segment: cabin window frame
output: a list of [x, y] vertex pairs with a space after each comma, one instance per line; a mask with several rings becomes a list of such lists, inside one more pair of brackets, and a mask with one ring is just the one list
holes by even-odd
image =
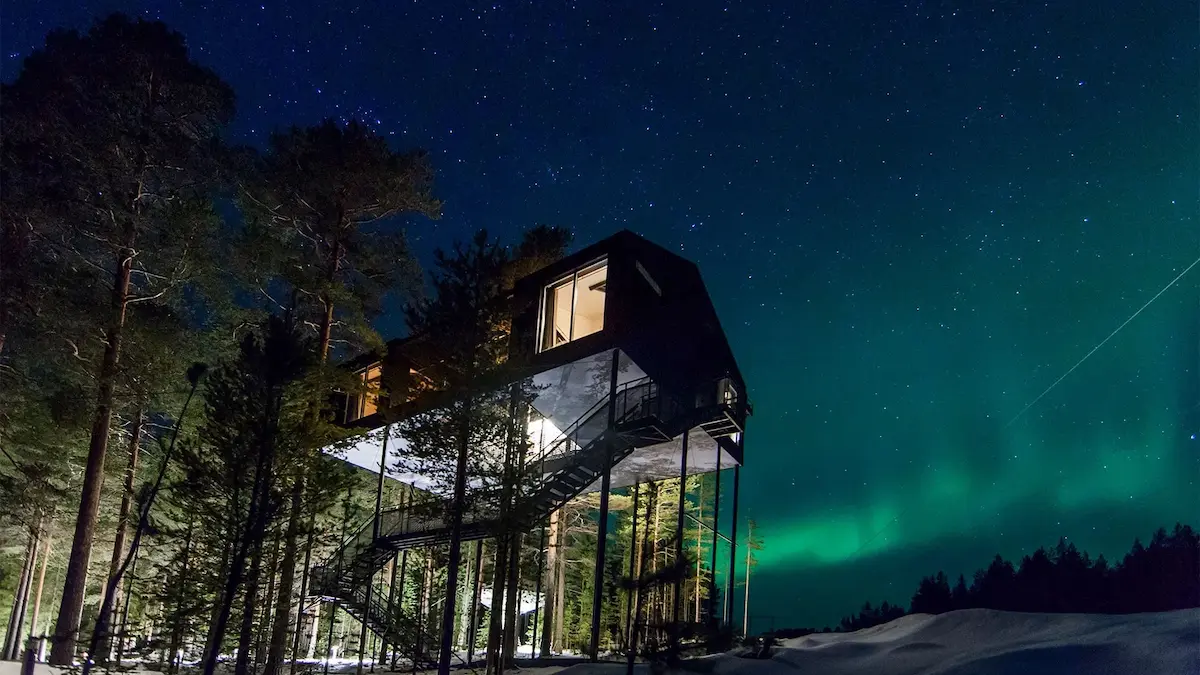
[[[377, 413], [379, 409], [379, 403], [381, 395], [381, 391], [383, 368], [382, 362], [376, 362], [356, 371], [355, 375], [361, 379], [364, 385], [363, 391], [359, 393], [351, 393], [347, 398], [345, 417], [347, 423], [353, 422]], [[368, 398], [373, 398], [373, 404], [374, 408], [371, 413], [365, 414]], [[372, 382], [375, 386], [371, 389]], [[373, 370], [375, 375], [371, 377]]]
[[[557, 348], [603, 331], [605, 328], [608, 305], [607, 285], [609, 278], [610, 257], [604, 256], [583, 265], [543, 286], [540, 301], [538, 328], [535, 338], [538, 353]], [[576, 336], [576, 320], [579, 295], [579, 278], [603, 269], [605, 273], [604, 303], [601, 313], [600, 328], [584, 335]], [[571, 299], [569, 313], [568, 334], [566, 340], [560, 343], [554, 343], [552, 332], [556, 316], [555, 293], [568, 284], [571, 288]]]

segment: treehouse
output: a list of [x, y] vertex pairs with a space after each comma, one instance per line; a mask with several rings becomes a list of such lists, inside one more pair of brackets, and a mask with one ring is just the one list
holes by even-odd
[[[542, 528], [567, 503], [587, 493], [598, 492], [596, 571], [603, 569], [609, 522], [608, 493], [640, 484], [691, 475], [734, 470], [731, 529], [736, 529], [737, 470], [744, 460], [742, 432], [750, 412], [744, 382], [696, 265], [630, 232], [622, 231], [518, 280], [513, 289], [507, 372], [510, 381], [493, 383], [498, 390], [520, 381], [529, 388], [531, 401], [521, 424], [527, 425], [536, 479], [523, 500], [519, 518], [531, 530]], [[449, 497], [408, 458], [406, 438], [392, 424], [438, 404], [439, 380], [434, 336], [391, 341], [383, 360], [362, 359], [346, 365], [364, 381], [363, 391], [338, 399], [345, 425], [363, 431], [342, 458], [373, 473], [383, 470], [382, 480], [399, 480], [437, 499]], [[438, 515], [415, 516], [402, 509], [384, 509], [344, 544], [336, 567], [328, 563], [314, 574], [313, 594], [339, 599], [346, 609], [383, 637], [393, 630], [385, 617], [392, 615], [371, 592], [371, 577], [402, 549], [446, 544], [451, 526]], [[486, 539], [495, 532], [494, 514], [464, 513], [463, 541]], [[708, 527], [715, 580], [717, 538], [727, 542], [732, 569], [735, 531], [723, 535], [714, 516]], [[592, 626], [591, 654], [599, 653], [599, 622]], [[596, 583], [593, 608], [599, 612], [602, 584]], [[501, 443], [471, 451], [500, 452]], [[680, 526], [684, 498], [680, 491]]]

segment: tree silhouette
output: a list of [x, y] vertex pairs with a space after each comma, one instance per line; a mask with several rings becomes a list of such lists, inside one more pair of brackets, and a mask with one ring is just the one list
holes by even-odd
[[911, 599], [911, 609], [913, 613], [940, 613], [953, 609], [951, 591], [945, 573], [940, 571], [936, 575], [923, 578], [920, 583], [917, 591]]
[[[1041, 548], [1023, 557], [1018, 568], [997, 554], [987, 567], [976, 571], [969, 587], [961, 574], [952, 589], [944, 572], [939, 572], [921, 579], [911, 601], [911, 612], [937, 614], [960, 609], [981, 608], [1013, 611], [1059, 613], [1132, 613], [1164, 611], [1200, 607], [1200, 536], [1189, 526], [1177, 523], [1170, 533], [1164, 528], [1157, 530], [1146, 547], [1137, 538], [1119, 565], [1113, 568], [1102, 554], [1094, 560], [1063, 538], [1051, 551]], [[893, 620], [905, 614], [902, 608], [883, 603], [877, 608], [867, 602], [857, 614], [843, 617], [838, 627], [839, 631], [856, 631]], [[818, 631], [808, 628], [791, 628], [774, 631], [775, 637], [794, 637]]]
[[[128, 321], [131, 315], [178, 299], [200, 272], [211, 267], [218, 256], [211, 255], [215, 219], [211, 207], [211, 191], [217, 175], [217, 136], [233, 115], [233, 91], [211, 71], [191, 61], [182, 36], [161, 24], [114, 14], [94, 24], [88, 32], [54, 31], [47, 36], [45, 46], [28, 56], [16, 81], [2, 89], [6, 165], [14, 158], [22, 171], [5, 170], [5, 200], [12, 191], [21, 210], [20, 230], [5, 225], [4, 244], [37, 245], [42, 272], [55, 278], [44, 287], [25, 278], [4, 278], [4, 314], [22, 311], [11, 299], [23, 289], [54, 288], [54, 297], [38, 298], [54, 307], [56, 343], [70, 345], [68, 353], [91, 360], [88, 369], [96, 388], [89, 449], [50, 661], [57, 665], [69, 665], [73, 659], [100, 502], [101, 484]], [[22, 255], [16, 261], [27, 264], [33, 259]]]
[[1023, 557], [1017, 569], [998, 554], [986, 569], [978, 570], [969, 589], [962, 576], [952, 591], [947, 586], [943, 571], [922, 579], [912, 599], [911, 610], [915, 613], [937, 613], [966, 608], [981, 608], [1033, 612], [1092, 612], [1121, 613], [1166, 611], [1200, 606], [1200, 537], [1190, 526], [1176, 524], [1170, 534], [1162, 527], [1154, 533], [1149, 546], [1144, 546], [1138, 538], [1120, 564], [1113, 569], [1102, 555], [1094, 560], [1063, 538], [1053, 549], [1040, 548]]

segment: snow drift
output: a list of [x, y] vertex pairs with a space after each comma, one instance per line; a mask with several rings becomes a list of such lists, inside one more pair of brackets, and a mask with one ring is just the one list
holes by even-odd
[[[845, 634], [816, 634], [783, 641], [768, 660], [752, 660], [728, 654], [706, 658], [695, 670], [721, 675], [769, 675], [799, 673], [823, 675], [967, 675], [1095, 673], [1109, 675], [1200, 675], [1200, 609], [1129, 615], [1038, 614], [972, 609], [937, 615], [921, 614], [906, 616], [884, 625]], [[623, 670], [620, 665], [587, 665], [570, 667], [563, 675], [615, 675]], [[639, 666], [641, 674], [649, 671], [645, 666]]]

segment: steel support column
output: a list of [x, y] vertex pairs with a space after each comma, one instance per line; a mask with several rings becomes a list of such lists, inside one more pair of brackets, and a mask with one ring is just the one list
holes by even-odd
[[368, 577], [365, 591], [366, 597], [362, 618], [360, 622], [360, 630], [358, 646], [358, 657], [356, 669], [356, 675], [362, 675], [365, 653], [365, 646], [367, 641], [368, 625], [367, 621], [369, 617], [371, 605], [372, 590], [374, 578], [374, 572]]
[[600, 491], [600, 505], [594, 578], [592, 617], [589, 653], [591, 661], [598, 661], [601, 621], [601, 606], [603, 599], [603, 580], [608, 524], [609, 493], [611, 484], [612, 446], [616, 416], [616, 395], [619, 370], [619, 350], [613, 349], [612, 356], [608, 402], [608, 414], [605, 443], [605, 458]]
[[730, 562], [729, 567], [726, 600], [726, 616], [729, 627], [733, 630], [734, 624], [733, 613], [733, 598], [735, 586], [736, 568], [737, 528], [739, 494], [740, 474], [740, 466], [734, 466], [734, 482], [732, 498], [732, 519], [730, 533]]
[[[386, 604], [386, 620], [391, 624], [395, 616], [395, 602], [397, 575], [400, 554], [396, 552], [391, 562], [391, 567], [389, 583], [389, 589]], [[381, 636], [381, 642], [378, 660], [385, 668], [388, 662], [388, 646], [386, 630]]]
[[716, 447], [716, 466], [714, 486], [713, 532], [709, 576], [709, 610], [710, 614], [709, 622], [714, 627], [717, 623], [716, 591], [717, 592], [716, 578], [717, 548], [720, 537], [719, 532], [719, 522], [721, 487], [721, 448], [719, 443]]
[[386, 463], [388, 443], [390, 435], [391, 424], [390, 423], [384, 427], [384, 433], [381, 445], [381, 453], [379, 477], [377, 484], [376, 498], [373, 527], [373, 538], [377, 540], [380, 536], [382, 501], [386, 471]]
[[639, 491], [640, 485], [635, 479], [633, 490], [633, 502], [631, 523], [629, 577], [631, 582], [629, 596], [627, 600], [626, 624], [627, 646], [631, 664], [636, 654], [636, 627], [632, 621], [636, 598], [639, 593], [640, 575], [636, 566], [639, 543], [637, 537], [637, 525], [639, 505]]
[[674, 585], [674, 599], [672, 611], [672, 623], [678, 623], [682, 607], [683, 597], [682, 597], [684, 574], [682, 565], [683, 557], [683, 544], [685, 524], [686, 488], [688, 449], [690, 428], [684, 430], [681, 442], [681, 457], [677, 514], [677, 528], [674, 565], [677, 567]]
[[[406, 548], [401, 554], [400, 558], [399, 583], [399, 597], [397, 603], [397, 613], [403, 613], [404, 603], [404, 590], [406, 585], [407, 573], [407, 565], [409, 552]], [[393, 645], [391, 662], [394, 664], [398, 659], [400, 644]]]

